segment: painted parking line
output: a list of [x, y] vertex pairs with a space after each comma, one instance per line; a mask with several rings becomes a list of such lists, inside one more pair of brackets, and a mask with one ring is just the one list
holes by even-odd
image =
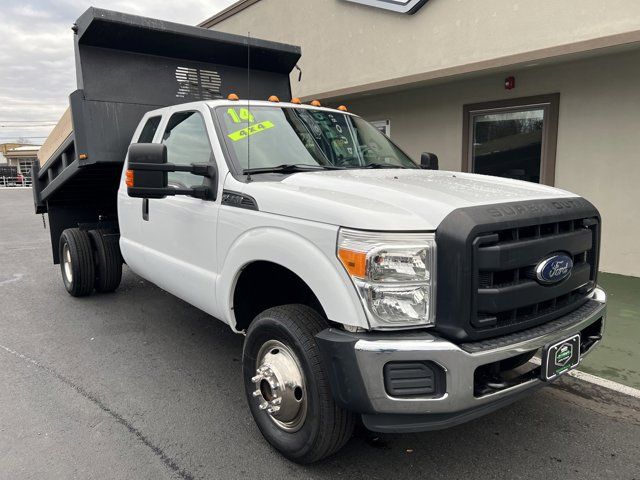
[[[566, 374], [575, 378], [618, 392], [635, 398], [640, 399], [640, 390], [606, 379], [584, 372], [577, 370], [572, 370], [566, 373]], [[541, 363], [540, 358], [534, 357], [529, 361], [539, 366]]]

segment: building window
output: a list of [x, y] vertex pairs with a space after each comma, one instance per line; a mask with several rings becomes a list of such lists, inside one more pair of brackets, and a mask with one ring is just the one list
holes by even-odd
[[380, 120], [376, 121], [371, 121], [370, 123], [381, 132], [387, 136], [388, 137], [390, 137], [390, 120]]
[[463, 171], [523, 180], [550, 185], [554, 184], [558, 118], [559, 94], [505, 100], [464, 106], [463, 141]]

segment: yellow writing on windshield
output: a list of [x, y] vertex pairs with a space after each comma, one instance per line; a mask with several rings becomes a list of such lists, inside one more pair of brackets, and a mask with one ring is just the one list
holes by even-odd
[[258, 123], [231, 133], [227, 136], [234, 142], [255, 134], [269, 129], [275, 126], [271, 121], [264, 121], [259, 123]]
[[242, 121], [248, 121], [251, 123], [255, 122], [253, 114], [251, 114], [247, 108], [240, 108], [239, 113], [233, 108], [228, 108], [227, 113], [231, 119], [235, 123], [242, 123]]

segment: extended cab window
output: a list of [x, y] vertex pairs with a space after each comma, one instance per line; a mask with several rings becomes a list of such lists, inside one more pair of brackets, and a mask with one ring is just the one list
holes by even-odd
[[[161, 142], [167, 146], [168, 163], [187, 165], [193, 163], [206, 163], [211, 161], [212, 153], [211, 146], [202, 115], [198, 112], [177, 112], [170, 117]], [[203, 177], [184, 172], [169, 172], [168, 177], [169, 185], [179, 188], [188, 188], [203, 184]]]
[[152, 143], [157, 130], [161, 120], [161, 116], [158, 116], [149, 118], [145, 124], [137, 142], [140, 143]]
[[253, 107], [248, 109], [239, 105], [232, 107], [217, 107], [215, 111], [223, 130], [224, 139], [230, 152], [240, 171], [249, 168], [248, 156], [250, 151], [250, 169], [267, 168], [285, 164], [304, 165], [333, 168], [366, 168], [371, 166], [409, 168], [417, 168], [415, 163], [372, 125], [357, 117], [327, 110], [284, 107]]

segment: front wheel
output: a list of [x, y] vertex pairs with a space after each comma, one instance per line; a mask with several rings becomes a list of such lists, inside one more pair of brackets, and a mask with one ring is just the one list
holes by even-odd
[[315, 310], [303, 305], [286, 305], [271, 308], [259, 314], [249, 327], [243, 348], [243, 371], [246, 394], [251, 412], [263, 436], [286, 457], [298, 463], [311, 463], [332, 455], [348, 441], [353, 431], [355, 420], [355, 415], [337, 406], [333, 398], [314, 336], [326, 327], [322, 317]]

